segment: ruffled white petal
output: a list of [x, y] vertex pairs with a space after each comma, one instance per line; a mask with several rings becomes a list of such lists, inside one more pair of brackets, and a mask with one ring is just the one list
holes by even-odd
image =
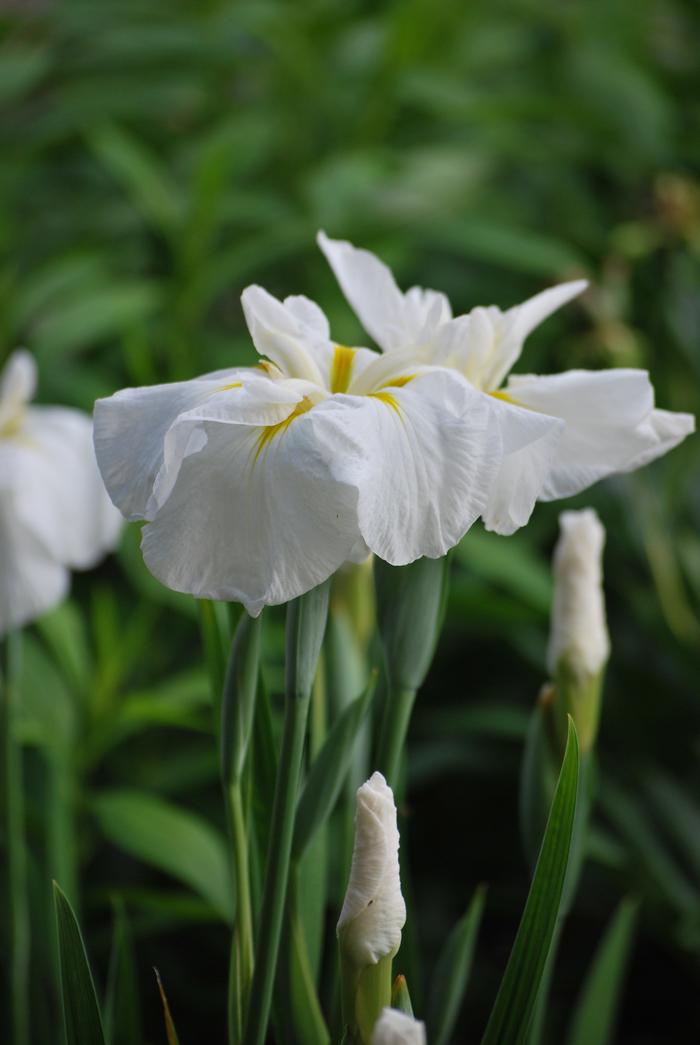
[[316, 413], [319, 407], [297, 416], [275, 433], [246, 425], [183, 418], [176, 426], [182, 430], [176, 441], [182, 455], [172, 492], [143, 531], [142, 544], [145, 561], [154, 575], [170, 588], [214, 599], [241, 601], [254, 616], [267, 604], [285, 603], [322, 582], [350, 557], [359, 554], [360, 536], [357, 529], [357, 490], [336, 480], [328, 464], [339, 448], [325, 445], [325, 431], [319, 439]]
[[308, 381], [320, 386], [324, 383], [319, 363], [324, 361], [333, 350], [328, 340], [328, 329], [319, 316], [320, 309], [307, 299], [299, 298], [288, 298], [283, 304], [261, 287], [252, 284], [244, 290], [241, 299], [245, 318], [254, 344], [258, 352], [275, 363], [284, 376]]
[[329, 431], [329, 441], [339, 448], [332, 466], [336, 478], [358, 489], [358, 527], [369, 549], [390, 564], [402, 565], [424, 556], [439, 558], [457, 543], [486, 506], [490, 484], [501, 451], [488, 401], [457, 374], [438, 369], [422, 373], [404, 387], [387, 387], [383, 392], [363, 397], [334, 396], [318, 408], [319, 424]]
[[508, 536], [527, 523], [547, 481], [557, 444], [565, 427], [563, 421], [519, 407], [491, 397], [492, 407], [501, 440], [502, 456], [496, 467], [483, 517], [485, 528]]
[[376, 772], [357, 791], [354, 845], [350, 875], [343, 906], [337, 927], [338, 935], [345, 958], [359, 968], [376, 963], [385, 956], [395, 954], [400, 946], [402, 929], [406, 919], [406, 909], [401, 890], [399, 864], [399, 837], [393, 793], [381, 773]]
[[373, 1029], [370, 1045], [427, 1045], [425, 1024], [406, 1014], [394, 1009], [386, 1007], [382, 1012]]
[[576, 494], [605, 476], [639, 467], [677, 445], [695, 426], [691, 415], [675, 414], [653, 410], [654, 390], [645, 371], [624, 369], [596, 372], [572, 370], [560, 375], [511, 377], [507, 392], [524, 407], [564, 419], [567, 425], [557, 445], [550, 472], [541, 494], [542, 500], [553, 500]]
[[[112, 501], [126, 517], [133, 520], [147, 517], [155, 480], [162, 468], [166, 433], [181, 414], [198, 408], [207, 409], [212, 416], [219, 410], [226, 410], [227, 401], [234, 400], [238, 406], [240, 422], [255, 424], [276, 423], [284, 419], [301, 397], [282, 384], [268, 380], [263, 373], [248, 369], [216, 372], [191, 381], [122, 390], [111, 397], [96, 401], [94, 417], [94, 440], [98, 464]], [[246, 377], [245, 389], [240, 379], [243, 373]], [[265, 397], [260, 398], [264, 381]]]
[[317, 240], [337, 279], [345, 296], [366, 330], [384, 351], [420, 346], [444, 323], [451, 319], [451, 311], [448, 299], [440, 292], [413, 286], [405, 295], [400, 290], [389, 268], [369, 251], [355, 247], [349, 242], [329, 239], [323, 232], [319, 232]]

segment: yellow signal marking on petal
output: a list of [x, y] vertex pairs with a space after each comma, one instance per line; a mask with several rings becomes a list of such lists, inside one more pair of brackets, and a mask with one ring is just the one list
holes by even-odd
[[268, 447], [277, 435], [285, 432], [294, 419], [309, 411], [313, 407], [313, 403], [308, 397], [304, 396], [287, 418], [280, 422], [263, 427], [257, 439], [254, 460], [257, 461], [263, 450]]
[[333, 393], [345, 393], [349, 387], [356, 349], [339, 345], [337, 345], [335, 349], [331, 370], [330, 381], [330, 391]]
[[223, 391], [235, 389], [244, 387], [241, 381], [235, 381], [237, 382], [232, 382], [228, 384], [223, 385], [219, 387], [218, 391]]
[[379, 391], [374, 393], [369, 393], [369, 397], [377, 399], [384, 403], [396, 412], [401, 417], [401, 409], [397, 400], [391, 393]]
[[508, 393], [502, 390], [490, 391], [489, 394], [493, 397], [508, 403], [515, 405], [517, 405], [517, 401]]
[[400, 388], [404, 387], [416, 378], [417, 374], [409, 374], [394, 378], [384, 383], [380, 388], [394, 388], [392, 387]]

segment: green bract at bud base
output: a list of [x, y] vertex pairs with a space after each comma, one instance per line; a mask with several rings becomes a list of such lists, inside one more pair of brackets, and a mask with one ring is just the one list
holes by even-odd
[[604, 675], [604, 669], [592, 674], [575, 670], [564, 658], [557, 666], [550, 709], [556, 737], [557, 752], [560, 757], [566, 745], [567, 715], [571, 716], [575, 723], [579, 739], [581, 753], [584, 754], [593, 749], [598, 731]]
[[406, 566], [394, 567], [376, 558], [374, 571], [379, 627], [385, 654], [390, 688], [416, 691], [422, 684], [432, 661], [444, 614], [448, 573], [448, 556], [437, 559], [421, 558]]

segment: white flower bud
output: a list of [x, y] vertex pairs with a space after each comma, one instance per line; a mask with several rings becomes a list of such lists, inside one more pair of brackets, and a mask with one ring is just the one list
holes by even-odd
[[574, 677], [595, 676], [601, 672], [609, 654], [609, 640], [605, 617], [605, 606], [602, 585], [602, 554], [605, 537], [605, 531], [594, 510], [586, 509], [579, 511], [567, 511], [560, 515], [560, 537], [554, 553], [554, 568], [555, 584], [547, 667], [554, 676], [563, 663]]
[[378, 963], [381, 959], [397, 952], [401, 941], [401, 932], [407, 914], [401, 890], [398, 853], [399, 835], [393, 793], [381, 773], [375, 772], [369, 780], [358, 789], [355, 828], [355, 838], [350, 877], [337, 929], [337, 933], [344, 958], [358, 969]]
[[371, 1045], [426, 1045], [426, 1035], [424, 1023], [412, 1017], [392, 1008], [385, 1008], [375, 1026], [371, 1038]]

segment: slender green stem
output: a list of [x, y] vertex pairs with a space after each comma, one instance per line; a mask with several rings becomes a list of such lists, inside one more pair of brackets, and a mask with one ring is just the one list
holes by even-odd
[[29, 1045], [30, 1036], [29, 977], [30, 942], [30, 924], [27, 891], [27, 861], [24, 816], [22, 750], [15, 729], [18, 692], [17, 685], [20, 650], [20, 634], [14, 633], [6, 639], [7, 665], [4, 683], [0, 676], [0, 701], [2, 717], [2, 730], [4, 773], [5, 824], [9, 945], [12, 1045]]
[[308, 693], [299, 695], [288, 694], [285, 703], [284, 727], [271, 823], [270, 842], [256, 957], [244, 1045], [263, 1045], [267, 1028], [277, 961], [288, 878], [296, 803], [310, 698]]
[[72, 751], [68, 747], [49, 752], [47, 765], [49, 777], [48, 800], [49, 809], [48, 822], [48, 845], [50, 877], [58, 883], [78, 915], [79, 912], [79, 893], [77, 847], [75, 832], [75, 808], [77, 788], [72, 768]]
[[416, 695], [416, 690], [408, 687], [400, 688], [389, 688], [385, 705], [376, 762], [391, 787], [395, 790], [398, 786], [398, 777], [412, 711]]
[[240, 942], [240, 964], [244, 1011], [252, 978], [254, 961], [254, 944], [247, 829], [240, 781], [229, 786], [228, 798], [231, 835], [236, 882], [236, 929]]

